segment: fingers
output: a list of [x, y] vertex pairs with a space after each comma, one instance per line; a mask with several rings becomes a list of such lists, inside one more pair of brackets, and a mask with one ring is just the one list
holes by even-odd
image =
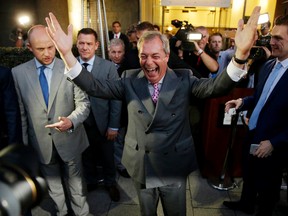
[[71, 24], [69, 24], [67, 28], [68, 35], [71, 39], [73, 36], [73, 25]]
[[248, 26], [248, 24], [251, 25], [256, 26], [257, 28], [258, 22], [258, 21], [261, 9], [261, 6], [256, 6], [253, 10], [253, 11], [247, 23]]

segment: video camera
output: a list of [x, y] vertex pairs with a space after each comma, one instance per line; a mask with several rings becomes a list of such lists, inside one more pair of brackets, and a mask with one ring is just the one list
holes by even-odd
[[[271, 52], [271, 44], [270, 46], [271, 35], [264, 35], [266, 36], [260, 35], [256, 42], [255, 47], [254, 45], [250, 51], [249, 59], [250, 58], [256, 60], [265, 57], [266, 54], [264, 49], [263, 48], [263, 47], [267, 47]], [[258, 23], [256, 24], [261, 25], [261, 30], [265, 29], [267, 25], [270, 27], [270, 24], [269, 17], [268, 13], [264, 13], [259, 16]], [[269, 23], [269, 25], [267, 24]]]
[[195, 31], [195, 29], [192, 24], [189, 24], [188, 21], [180, 21], [176, 19], [171, 21], [171, 24], [177, 28], [179, 28], [179, 29], [175, 35], [175, 36], [178, 40], [182, 41], [182, 49], [186, 51], [194, 51], [195, 49], [194, 41], [198, 41], [202, 39], [202, 34], [198, 32]]
[[27, 210], [39, 204], [47, 192], [47, 187], [46, 183], [44, 179], [38, 175], [38, 160], [36, 155], [32, 148], [30, 147], [18, 144], [10, 145], [2, 150], [0, 152], [0, 216], [18, 216], [23, 214]]

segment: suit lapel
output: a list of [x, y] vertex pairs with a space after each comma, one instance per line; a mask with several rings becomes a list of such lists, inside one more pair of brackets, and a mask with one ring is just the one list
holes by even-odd
[[143, 104], [147, 111], [152, 115], [153, 115], [155, 108], [154, 104], [151, 98], [148, 87], [148, 82], [142, 70], [138, 75], [137, 78], [139, 79], [135, 79], [135, 82], [133, 82], [133, 86], [137, 95], [138, 95], [139, 99]]
[[52, 72], [53, 70], [52, 74], [50, 86], [49, 100], [48, 107], [48, 111], [50, 110], [54, 100], [55, 100], [56, 95], [58, 90], [60, 86], [61, 81], [62, 83], [63, 78], [65, 78], [63, 70], [61, 70], [61, 65], [60, 67], [58, 59], [55, 59], [54, 68], [53, 66]]
[[288, 70], [286, 70], [278, 82], [275, 86], [271, 93], [267, 99], [267, 100], [264, 106], [269, 103], [272, 98], [276, 97], [282, 93], [283, 93], [283, 91], [282, 87], [287, 85], [288, 81]]
[[39, 101], [40, 104], [46, 109], [47, 109], [42, 92], [42, 91], [39, 80], [39, 76], [37, 72], [36, 64], [34, 59], [29, 62], [31, 62], [27, 67], [26, 71], [27, 71], [26, 75], [27, 75], [28, 82], [29, 82], [31, 87], [35, 93], [36, 96]]
[[[181, 79], [176, 76], [175, 72], [174, 72], [170, 69], [168, 69], [163, 81], [162, 87], [161, 88], [159, 97], [158, 101], [159, 101], [157, 105], [161, 106], [164, 105], [164, 106], [168, 106], [175, 93], [176, 89], [177, 89]], [[161, 109], [164, 107], [160, 108]], [[158, 110], [158, 106], [157, 107]], [[156, 111], [157, 113], [157, 110]]]

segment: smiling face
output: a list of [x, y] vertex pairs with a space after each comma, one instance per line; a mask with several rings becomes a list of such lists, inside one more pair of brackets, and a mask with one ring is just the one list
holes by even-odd
[[271, 33], [272, 35], [270, 42], [271, 47], [272, 51], [272, 55], [276, 57], [281, 61], [286, 59], [287, 57], [288, 59], [288, 26], [286, 25], [277, 25], [275, 26], [274, 26]]
[[160, 39], [160, 35], [156, 35], [153, 37], [148, 38], [141, 40], [141, 38], [138, 45], [139, 49], [139, 52], [140, 64], [143, 70], [148, 81], [152, 83], [152, 84], [157, 83], [163, 78], [166, 72], [168, 67], [167, 65], [169, 57], [169, 53], [164, 49], [162, 40]]

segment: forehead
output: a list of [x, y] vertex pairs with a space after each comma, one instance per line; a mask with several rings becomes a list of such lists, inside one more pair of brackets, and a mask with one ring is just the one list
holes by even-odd
[[213, 35], [215, 36], [210, 36], [211, 41], [222, 41], [222, 38], [218, 35]]
[[207, 35], [205, 36], [209, 35], [208, 30], [206, 29], [196, 29], [196, 31], [201, 33], [203, 35]]
[[114, 46], [110, 46], [110, 51], [124, 51], [124, 47], [120, 45], [112, 45]]
[[154, 54], [158, 54], [165, 53], [164, 51], [162, 42], [159, 37], [155, 37], [148, 40], [143, 41], [141, 45], [140, 43], [140, 54], [147, 54], [149, 55]]
[[114, 22], [113, 27], [120, 27], [119, 23], [115, 23]]
[[271, 33], [273, 36], [279, 35], [284, 38], [288, 38], [288, 26], [284, 25], [277, 25], [273, 27]]
[[94, 42], [95, 40], [95, 36], [92, 34], [84, 34], [80, 33], [77, 38], [78, 41]]
[[53, 43], [47, 34], [46, 31], [40, 30], [36, 29], [38, 30], [34, 30], [32, 34], [30, 35], [29, 40], [30, 44], [34, 46], [43, 46], [41, 47], [51, 46]]

